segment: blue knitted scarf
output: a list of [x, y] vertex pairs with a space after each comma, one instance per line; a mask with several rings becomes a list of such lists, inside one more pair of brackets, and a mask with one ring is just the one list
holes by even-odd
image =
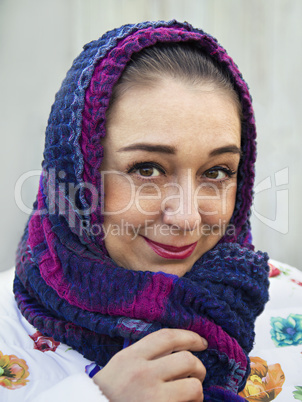
[[[206, 366], [207, 373], [204, 383], [205, 401], [237, 401], [244, 400], [236, 394], [243, 388], [249, 372], [248, 354], [253, 347], [255, 318], [261, 313], [268, 298], [268, 255], [252, 250], [249, 221], [254, 173], [256, 129], [249, 91], [236, 65], [214, 38], [188, 24], [171, 21], [128, 25], [107, 33], [98, 40], [87, 45], [71, 67], [58, 93], [50, 115], [47, 130], [42, 174], [36, 202], [18, 249], [14, 290], [19, 309], [29, 322], [45, 335], [67, 344], [101, 366], [105, 365], [116, 352], [150, 333], [166, 327], [189, 329], [208, 339], [209, 346], [207, 350], [196, 354]], [[113, 87], [121, 75], [132, 54], [157, 43], [187, 42], [194, 43], [210, 56], [230, 74], [235, 89], [239, 96], [243, 111], [242, 144], [243, 156], [239, 166], [236, 203], [231, 222], [235, 229], [233, 233], [227, 233], [215, 247], [203, 255], [182, 278], [161, 272], [133, 271], [118, 266], [110, 257], [105, 249], [102, 232], [95, 235], [82, 230], [84, 221], [102, 226], [103, 221], [101, 199], [90, 214], [83, 213], [91, 205], [91, 198], [82, 183], [88, 183], [101, 190], [101, 176], [99, 172], [103, 155], [100, 139], [106, 135], [105, 118]], [[71, 183], [77, 188], [76, 197], [62, 196], [62, 188]]]

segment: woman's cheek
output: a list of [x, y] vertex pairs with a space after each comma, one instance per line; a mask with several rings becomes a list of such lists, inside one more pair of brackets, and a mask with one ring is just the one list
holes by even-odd
[[144, 184], [136, 188], [133, 206], [137, 213], [143, 215], [147, 219], [159, 216], [161, 213], [161, 207], [163, 195], [160, 188], [150, 188], [150, 185]]
[[109, 216], [122, 214], [128, 211], [132, 207], [133, 201], [135, 197], [134, 187], [132, 183], [124, 177], [117, 174], [112, 174], [105, 179], [104, 185], [104, 206], [105, 214], [110, 215]]
[[204, 198], [198, 206], [200, 215], [201, 215], [203, 224], [212, 225], [223, 225], [229, 222], [232, 216], [234, 210], [236, 195], [236, 186], [232, 186], [232, 188], [230, 188], [226, 191], [222, 192], [218, 195], [207, 198], [209, 199]]
[[161, 198], [143, 197], [137, 194], [127, 186], [123, 186], [121, 185], [114, 189], [108, 189], [105, 196], [105, 217], [104, 224], [126, 225], [129, 224], [133, 227], [142, 227], [146, 224], [150, 224], [161, 214]]

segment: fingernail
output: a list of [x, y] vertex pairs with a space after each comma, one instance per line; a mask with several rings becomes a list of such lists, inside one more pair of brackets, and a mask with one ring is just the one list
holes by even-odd
[[203, 343], [205, 348], [207, 348], [208, 347], [208, 343], [206, 339], [204, 337], [203, 339]]

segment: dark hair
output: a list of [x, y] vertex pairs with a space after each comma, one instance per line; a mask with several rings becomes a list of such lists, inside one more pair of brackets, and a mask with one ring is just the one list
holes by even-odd
[[179, 78], [185, 82], [195, 85], [202, 83], [207, 83], [211, 84], [215, 87], [224, 91], [229, 95], [236, 105], [240, 118], [242, 115], [242, 110], [238, 95], [233, 86], [229, 73], [223, 70], [221, 66], [213, 59], [194, 44], [188, 42], [184, 43], [159, 43], [153, 46], [146, 48], [139, 52], [133, 54], [122, 75], [114, 87], [107, 112], [107, 119], [115, 102], [129, 88], [134, 85], [141, 85], [152, 84], [160, 78], [165, 77]]

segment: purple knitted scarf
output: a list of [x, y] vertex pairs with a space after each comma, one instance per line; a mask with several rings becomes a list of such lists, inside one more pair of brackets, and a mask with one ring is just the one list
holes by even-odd
[[[268, 298], [268, 274], [267, 255], [252, 250], [249, 221], [254, 176], [255, 142], [256, 133], [250, 95], [247, 86], [233, 61], [215, 39], [185, 23], [170, 21], [125, 26], [107, 33], [98, 40], [88, 44], [74, 62], [57, 94], [48, 122], [42, 174], [36, 202], [18, 249], [14, 290], [19, 309], [29, 322], [44, 334], [69, 345], [91, 360], [103, 366], [122, 348], [161, 328], [182, 328], [194, 331], [207, 339], [209, 346], [207, 350], [196, 354], [206, 366], [207, 374], [204, 384], [205, 401], [237, 401], [244, 400], [236, 394], [243, 388], [249, 372], [248, 354], [253, 347], [255, 318], [261, 313]], [[242, 145], [243, 156], [239, 168], [236, 204], [231, 223], [237, 229], [231, 234], [226, 234], [214, 248], [203, 255], [182, 278], [161, 272], [133, 271], [117, 266], [105, 249], [102, 232], [94, 234], [83, 229], [83, 221], [85, 226], [102, 225], [102, 197], [98, 192], [102, 187], [100, 169], [103, 153], [100, 138], [105, 136], [105, 117], [114, 84], [117, 82], [132, 54], [159, 42], [171, 43], [188, 41], [194, 43], [209, 55], [229, 73], [243, 108]], [[68, 184], [75, 191], [66, 193]]]

